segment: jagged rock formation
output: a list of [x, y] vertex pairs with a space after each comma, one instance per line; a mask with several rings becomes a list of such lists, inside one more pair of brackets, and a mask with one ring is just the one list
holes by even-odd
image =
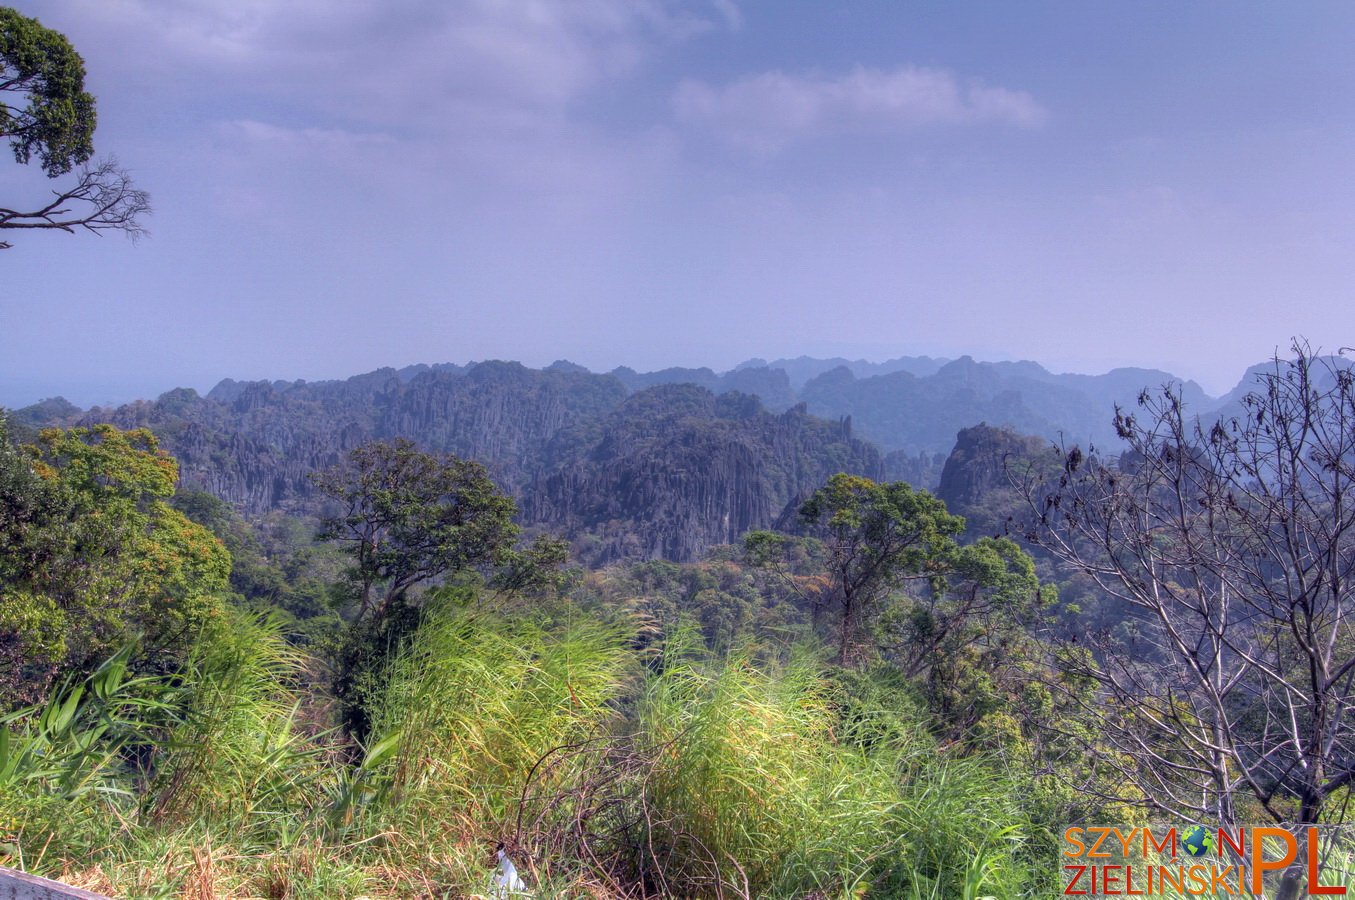
[[1000, 536], [1007, 531], [1009, 517], [1015, 520], [1026, 518], [1025, 501], [1013, 485], [1012, 479], [1021, 480], [1034, 468], [1042, 473], [1058, 466], [1050, 442], [1041, 438], [1017, 433], [1009, 429], [981, 424], [958, 432], [954, 447], [944, 465], [936, 495], [946, 503], [948, 510], [966, 518], [967, 532], [969, 537]]
[[750, 366], [746, 364], [721, 375], [708, 368], [672, 368], [646, 373], [638, 373], [628, 367], [619, 367], [611, 372], [630, 390], [634, 391], [665, 384], [690, 384], [704, 388], [715, 394], [735, 392], [756, 396], [767, 409], [776, 412], [785, 411], [798, 402], [786, 370], [764, 366]]
[[769, 363], [762, 359], [750, 359], [738, 365], [736, 370], [759, 367], [785, 371], [795, 391], [801, 390], [807, 382], [826, 372], [839, 367], [847, 368], [856, 378], [866, 378], [903, 371], [919, 377], [931, 376], [947, 363], [949, 359], [926, 357], [901, 357], [880, 363], [875, 363], [860, 359], [850, 360], [840, 357], [823, 359], [801, 356], [794, 359], [779, 359]]
[[[338, 382], [222, 382], [205, 397], [190, 389], [171, 390], [155, 400], [83, 413], [56, 400], [26, 411], [25, 421], [111, 422], [123, 428], [150, 427], [179, 461], [183, 486], [209, 491], [254, 517], [276, 509], [296, 514], [316, 513], [319, 503], [309, 477], [367, 441], [403, 436], [428, 449], [484, 462], [497, 482], [521, 500], [523, 522], [569, 532], [595, 563], [623, 557], [694, 559], [714, 544], [733, 541], [750, 528], [770, 527], [786, 506], [842, 469], [882, 478], [879, 451], [851, 436], [850, 423], [816, 420], [801, 405], [779, 416], [767, 411], [757, 397], [733, 391], [720, 395], [691, 384], [663, 384], [631, 394], [618, 376], [593, 374], [564, 361], [540, 371], [504, 361], [465, 366], [386, 368]], [[730, 374], [729, 383], [764, 384], [790, 395], [785, 372], [753, 369]]]
[[110, 421], [122, 428], [149, 426], [180, 461], [183, 484], [214, 493], [253, 516], [274, 508], [304, 513], [314, 505], [309, 474], [337, 462], [345, 452], [369, 440], [407, 436], [427, 449], [485, 461], [496, 481], [509, 490], [518, 490], [540, 466], [547, 442], [567, 424], [601, 417], [626, 397], [626, 389], [613, 377], [566, 371], [534, 371], [515, 363], [487, 362], [463, 370], [458, 367], [422, 367], [416, 371], [385, 369], [341, 381], [310, 383], [224, 381], [204, 398], [189, 390], [170, 391], [153, 403], [140, 402], [111, 410], [92, 410], [85, 421]]
[[951, 508], [956, 510], [980, 502], [993, 491], [1009, 486], [1009, 468], [1011, 464], [1039, 456], [1050, 450], [1049, 442], [1037, 437], [1019, 434], [1009, 429], [992, 427], [985, 423], [971, 428], [962, 429], [956, 436], [955, 446], [945, 462], [937, 494]]
[[594, 562], [620, 557], [692, 559], [713, 545], [735, 541], [749, 529], [770, 527], [788, 505], [795, 505], [837, 471], [850, 471], [880, 479], [883, 469], [877, 449], [852, 437], [850, 421], [832, 423], [810, 417], [800, 405], [778, 416], [766, 412], [755, 398], [733, 393], [719, 396], [693, 384], [652, 387], [631, 397], [598, 428], [562, 435], [558, 446], [573, 445], [563, 461], [535, 480], [524, 494], [523, 517], [575, 536], [588, 535], [580, 544], [584, 557]]
[[[840, 470], [932, 488], [985, 532], [998, 526], [988, 500], [1003, 491], [1000, 458], [1035, 446], [1017, 433], [1117, 450], [1112, 424], [1114, 405], [1132, 406], [1140, 391], [1175, 383], [1191, 409], [1203, 414], [1219, 407], [1194, 384], [1157, 371], [1121, 368], [1100, 376], [1056, 375], [1031, 362], [992, 363], [905, 357], [883, 363], [805, 358], [750, 361], [721, 375], [708, 368], [596, 374], [563, 359], [539, 371], [511, 362], [423, 365], [383, 369], [338, 382], [222, 381], [205, 397], [184, 388], [111, 410], [81, 412], [58, 398], [16, 412], [11, 420], [20, 435], [40, 426], [110, 421], [122, 427], [150, 426], [180, 461], [183, 484], [213, 492], [252, 516], [274, 509], [307, 514], [317, 508], [309, 477], [365, 441], [404, 436], [431, 450], [483, 461], [497, 482], [522, 500], [524, 522], [569, 530], [595, 561], [633, 555], [688, 560], [712, 544], [733, 540], [748, 528], [774, 525], [790, 505]], [[851, 422], [861, 438], [878, 443], [887, 456], [853, 436]], [[970, 427], [985, 421], [1003, 428]]]
[[947, 457], [946, 453], [934, 453], [923, 450], [915, 453], [899, 450], [887, 453], [884, 458], [885, 479], [889, 481], [905, 481], [914, 487], [935, 492]]
[[1140, 369], [1118, 369], [1101, 376], [1053, 375], [1036, 363], [983, 363], [966, 356], [944, 364], [932, 374], [919, 377], [906, 369], [860, 379], [845, 365], [826, 371], [807, 382], [799, 393], [811, 413], [827, 417], [851, 415], [860, 434], [891, 451], [901, 450], [909, 454], [947, 452], [956, 431], [986, 421], [1024, 433], [1085, 444], [1116, 445], [1113, 422], [1115, 404], [1131, 406], [1144, 388], [1153, 390], [1168, 382], [1179, 385], [1190, 408], [1205, 413], [1212, 404], [1194, 382], [1182, 382], [1167, 373]]

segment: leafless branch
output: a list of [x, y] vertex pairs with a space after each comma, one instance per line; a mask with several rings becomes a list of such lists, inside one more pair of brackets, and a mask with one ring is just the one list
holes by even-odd
[[[134, 240], [147, 233], [140, 220], [152, 210], [147, 192], [135, 188], [131, 176], [111, 158], [81, 170], [75, 185], [53, 191], [53, 198], [45, 205], [27, 211], [0, 207], [0, 229], [56, 229], [72, 233], [80, 229], [96, 233], [107, 231], [122, 231]], [[9, 241], [0, 241], [0, 249], [10, 248]]]
[[1345, 813], [1334, 797], [1355, 779], [1355, 636], [1350, 613], [1355, 597], [1355, 375], [1347, 364], [1316, 356], [1306, 344], [1296, 342], [1293, 361], [1275, 360], [1233, 418], [1211, 424], [1188, 416], [1174, 390], [1142, 394], [1137, 409], [1117, 411], [1116, 427], [1130, 449], [1117, 461], [1086, 457], [1076, 448], [1059, 448], [1063, 471], [1054, 478], [1013, 478], [1032, 511], [1025, 535], [1091, 578], [1114, 604], [1125, 628], [1098, 636], [1084, 634], [1081, 677], [1097, 686], [1093, 696], [1082, 699], [1089, 712], [1105, 703], [1122, 712], [1098, 731], [1110, 764], [1121, 771], [1162, 809], [1172, 807], [1227, 822], [1247, 810], [1262, 811], [1278, 822], [1332, 821]]

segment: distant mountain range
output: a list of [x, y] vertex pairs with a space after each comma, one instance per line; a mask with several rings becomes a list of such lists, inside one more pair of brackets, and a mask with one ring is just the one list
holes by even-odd
[[569, 533], [590, 562], [626, 557], [694, 558], [712, 545], [733, 540], [748, 529], [771, 526], [833, 472], [848, 471], [935, 488], [960, 431], [983, 423], [1050, 440], [1114, 446], [1113, 407], [1132, 405], [1141, 391], [1174, 383], [1191, 409], [1204, 414], [1225, 407], [1254, 384], [1254, 369], [1231, 394], [1211, 399], [1196, 384], [1156, 370], [1118, 369], [1099, 376], [1052, 374], [1034, 362], [984, 363], [966, 356], [953, 360], [908, 356], [882, 363], [836, 359], [750, 360], [727, 372], [681, 368], [642, 373], [623, 367], [601, 375], [563, 360], [537, 371], [510, 361], [385, 368], [344, 380], [316, 382], [222, 381], [204, 397], [190, 389], [171, 390], [155, 400], [84, 411], [56, 397], [10, 414], [19, 429], [109, 421], [123, 428], [149, 426], [180, 461], [184, 485], [212, 492], [254, 516], [273, 510], [312, 514], [319, 504], [307, 476], [368, 440], [404, 436], [429, 449], [482, 460], [500, 484], [519, 498], [524, 522]]

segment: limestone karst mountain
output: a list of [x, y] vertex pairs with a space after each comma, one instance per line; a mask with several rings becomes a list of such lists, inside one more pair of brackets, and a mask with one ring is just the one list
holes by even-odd
[[796, 501], [837, 470], [908, 481], [963, 506], [968, 495], [1001, 487], [959, 483], [989, 469], [1008, 432], [1052, 440], [1114, 447], [1113, 408], [1132, 405], [1141, 391], [1173, 383], [1193, 409], [1206, 414], [1238, 393], [1213, 401], [1195, 384], [1155, 370], [1119, 369], [1097, 376], [1052, 374], [1034, 362], [980, 362], [966, 356], [953, 360], [906, 356], [880, 364], [838, 359], [751, 360], [723, 374], [707, 368], [674, 368], [645, 373], [622, 367], [601, 375], [562, 359], [541, 370], [503, 361], [385, 368], [336, 382], [222, 381], [205, 396], [181, 387], [150, 401], [83, 411], [58, 398], [13, 412], [15, 426], [26, 428], [108, 421], [124, 428], [150, 426], [180, 462], [183, 485], [212, 492], [252, 517], [274, 510], [310, 515], [319, 507], [308, 476], [364, 442], [403, 436], [430, 450], [479, 460], [519, 500], [523, 523], [568, 533], [591, 562], [626, 557], [696, 558], [709, 547], [781, 520]]

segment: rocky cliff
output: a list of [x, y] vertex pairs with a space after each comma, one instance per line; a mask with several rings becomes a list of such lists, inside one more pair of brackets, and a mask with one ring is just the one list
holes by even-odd
[[958, 431], [954, 447], [945, 462], [936, 494], [946, 503], [949, 511], [966, 517], [967, 533], [969, 537], [1000, 536], [1008, 530], [1008, 518], [1021, 521], [1027, 514], [1024, 500], [1012, 480], [1018, 483], [1033, 468], [1039, 471], [1052, 471], [1058, 464], [1050, 442], [1038, 437], [1023, 435], [1009, 429], [982, 424]]
[[[801, 405], [779, 415], [768, 411], [757, 397], [733, 391], [719, 395], [697, 385], [664, 383], [631, 393], [619, 376], [593, 374], [563, 361], [540, 371], [505, 362], [385, 369], [337, 382], [222, 382], [205, 397], [187, 389], [173, 390], [155, 400], [83, 413], [55, 402], [25, 412], [35, 424], [109, 421], [123, 428], [150, 427], [180, 462], [182, 484], [220, 496], [251, 517], [277, 509], [296, 514], [315, 513], [319, 502], [308, 477], [366, 441], [404, 436], [426, 449], [485, 462], [496, 482], [520, 499], [523, 523], [567, 531], [593, 563], [625, 557], [693, 559], [714, 544], [737, 540], [745, 530], [770, 526], [786, 506], [839, 470], [883, 477], [879, 452], [852, 436], [849, 422], [816, 420]], [[765, 369], [734, 372], [726, 382], [760, 386], [784, 400], [790, 395], [785, 373]]]
[[[1005, 489], [1000, 460], [1053, 440], [1118, 447], [1110, 428], [1115, 404], [1132, 405], [1140, 390], [1175, 382], [1192, 408], [1204, 413], [1211, 405], [1199, 387], [1158, 371], [1122, 368], [1100, 376], [1054, 375], [1033, 362], [984, 362], [906, 357], [880, 364], [843, 360], [752, 360], [722, 375], [707, 368], [676, 368], [642, 374], [625, 367], [600, 375], [563, 359], [540, 371], [510, 361], [387, 368], [338, 382], [222, 381], [205, 397], [185, 388], [115, 409], [78, 410], [58, 399], [15, 412], [17, 429], [100, 421], [152, 428], [180, 460], [184, 485], [211, 491], [252, 516], [276, 509], [305, 514], [316, 509], [309, 476], [365, 441], [403, 436], [432, 451], [449, 452], [484, 462], [497, 482], [520, 498], [525, 522], [567, 530], [595, 561], [630, 556], [690, 559], [712, 544], [736, 539], [746, 528], [771, 526], [794, 500], [840, 470], [932, 488], [986, 532], [999, 526], [990, 498]], [[865, 441], [873, 441], [889, 453], [885, 458]]]
[[451, 367], [402, 373], [387, 368], [339, 382], [224, 382], [203, 398], [186, 389], [169, 392], [152, 403], [141, 402], [110, 410], [94, 409], [83, 421], [110, 421], [122, 428], [149, 426], [179, 460], [184, 485], [210, 491], [253, 516], [275, 508], [304, 513], [313, 505], [309, 473], [333, 464], [349, 449], [372, 440], [405, 435], [426, 449], [484, 461], [499, 485], [516, 492], [541, 466], [546, 445], [564, 426], [600, 417], [621, 403], [627, 392], [621, 383], [611, 376], [563, 371], [535, 371], [516, 363], [485, 362], [463, 371]]
[[852, 437], [850, 422], [829, 422], [809, 416], [801, 405], [777, 416], [766, 411], [755, 397], [733, 393], [717, 397], [706, 389], [687, 383], [650, 388], [631, 397], [597, 427], [560, 436], [561, 461], [533, 481], [524, 494], [523, 513], [527, 521], [544, 524], [578, 538], [583, 556], [593, 562], [622, 557], [693, 559], [710, 546], [735, 541], [749, 529], [770, 527], [783, 512], [837, 471], [849, 471], [880, 479], [884, 471], [878, 450]]

